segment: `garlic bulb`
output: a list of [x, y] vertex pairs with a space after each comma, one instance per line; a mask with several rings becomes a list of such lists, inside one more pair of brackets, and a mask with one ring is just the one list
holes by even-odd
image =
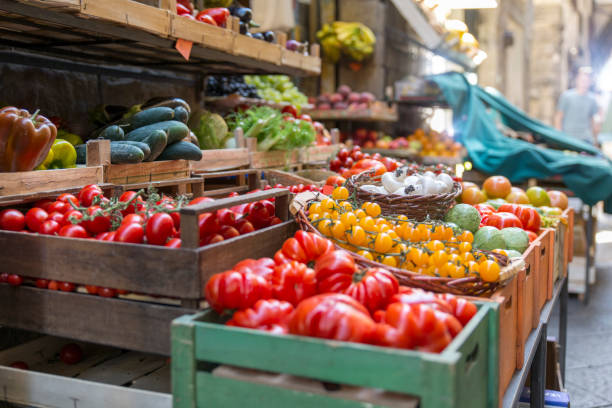
[[416, 175], [412, 175], [407, 177], [406, 177], [403, 182], [404, 186], [406, 186], [420, 184], [420, 182], [422, 178]]
[[386, 172], [381, 176], [381, 180], [383, 185], [387, 192], [392, 193], [404, 185], [396, 179], [394, 173], [392, 172]]
[[443, 182], [446, 186], [447, 188], [445, 192], [451, 192], [454, 184], [454, 181], [451, 176], [446, 173], [441, 173], [437, 176], [437, 180]]
[[378, 186], [372, 185], [364, 185], [360, 187], [363, 190], [370, 193], [377, 193], [378, 191]]

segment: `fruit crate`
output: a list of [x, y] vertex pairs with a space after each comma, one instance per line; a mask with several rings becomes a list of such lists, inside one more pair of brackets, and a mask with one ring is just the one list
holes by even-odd
[[544, 229], [540, 234], [536, 241], [539, 242], [539, 252], [536, 257], [539, 263], [538, 273], [534, 284], [536, 295], [537, 316], [534, 320], [534, 328], [538, 326], [539, 322], [539, 314], [547, 300], [552, 297], [552, 288], [554, 284], [552, 279], [553, 273], [554, 245], [554, 229]]
[[518, 342], [516, 364], [517, 362], [517, 369], [522, 369], [524, 362], [524, 352], [525, 344], [531, 332], [535, 327], [534, 322], [539, 320], [539, 310], [536, 310], [536, 300], [535, 281], [538, 274], [539, 264], [537, 254], [539, 251], [539, 243], [534, 241], [523, 254], [522, 257], [525, 263], [525, 267], [517, 276], [518, 281], [517, 296], [518, 321], [517, 336]]
[[90, 167], [80, 167], [67, 169], [47, 170], [19, 172], [4, 172], [0, 173], [0, 203], [10, 201], [19, 200], [20, 196], [25, 197], [33, 194], [47, 191], [81, 187], [90, 184], [99, 184], [104, 183], [104, 170], [102, 166], [94, 166]]
[[[570, 207], [564, 211], [563, 215], [567, 217], [568, 223], [566, 240], [565, 245], [565, 254], [566, 252], [565, 261], [566, 265], [570, 263], [573, 259], [574, 245], [574, 220], [575, 214], [573, 208]], [[567, 267], [565, 273], [567, 275]]]
[[553, 269], [553, 285], [557, 280], [566, 276], [567, 274], [567, 250], [568, 242], [567, 244], [569, 229], [569, 211], [567, 210], [561, 215], [561, 220], [555, 229], [554, 240]]
[[[284, 189], [272, 189], [266, 191], [189, 206], [180, 210], [182, 248], [170, 248], [152, 245], [119, 243], [6, 231], [0, 231], [0, 261], [3, 271], [19, 271], [28, 278], [37, 278], [126, 290], [135, 294], [122, 299], [110, 299], [81, 293], [52, 291], [28, 286], [14, 287], [0, 283], [0, 325], [40, 332], [152, 353], [168, 354], [170, 350], [169, 335], [170, 321], [178, 316], [192, 312], [201, 306], [204, 295], [204, 284], [211, 275], [229, 268], [242, 259], [271, 256], [296, 229], [295, 221], [288, 221], [288, 191]], [[268, 198], [275, 198], [276, 215], [285, 222], [204, 247], [199, 247], [198, 215], [203, 213]], [[41, 313], [46, 310], [54, 310], [53, 314]], [[126, 326], [134, 329], [125, 332]]]
[[515, 372], [518, 368], [517, 357], [518, 350], [521, 349], [519, 331], [521, 327], [518, 314], [518, 284], [521, 277], [520, 273], [513, 277], [511, 281], [493, 293], [489, 298], [473, 297], [463, 296], [473, 302], [486, 302], [492, 305], [493, 313], [497, 314], [498, 330], [499, 369], [498, 376], [498, 400], [501, 403], [506, 390]]
[[321, 146], [313, 146], [303, 149], [302, 154], [302, 159], [301, 161], [305, 164], [319, 164], [326, 165], [329, 160], [334, 157], [341, 148], [346, 147], [342, 144], [331, 144], [333, 145]]
[[202, 159], [199, 161], [195, 161], [191, 162], [191, 167], [192, 173], [199, 174], [199, 173], [237, 169], [250, 167], [249, 150], [245, 148], [233, 148], [231, 149], [220, 149], [202, 150]]
[[[0, 375], [3, 387], [2, 406], [13, 403], [28, 406], [66, 408], [143, 407], [152, 408], [170, 408], [172, 404], [172, 396], [170, 392], [170, 365], [166, 357], [112, 348], [55, 337], [45, 336], [0, 351]], [[58, 357], [63, 346], [75, 342], [83, 351], [83, 359], [75, 364], [66, 364]], [[27, 364], [27, 369], [12, 368], [8, 365], [18, 361]]]
[[402, 404], [413, 402], [415, 397], [420, 399], [420, 408], [441, 407], [497, 407], [498, 354], [497, 345], [497, 316], [489, 303], [480, 303], [478, 312], [444, 351], [439, 354], [389, 348], [290, 335], [279, 336], [260, 331], [230, 327], [219, 324], [218, 315], [211, 310], [195, 315], [184, 316], [174, 321], [172, 327], [172, 373], [174, 404], [175, 408], [247, 406], [258, 400], [260, 405], [277, 407], [300, 406], [351, 407], [392, 406], [371, 403], [363, 400], [349, 399], [333, 392], [317, 393], [297, 387], [288, 389], [276, 384], [258, 384], [251, 375], [242, 381], [217, 375], [213, 370], [218, 364], [298, 377], [335, 384], [333, 388], [348, 386], [375, 388], [393, 393]]
[[261, 188], [261, 170], [246, 169], [234, 170], [215, 172], [194, 173], [194, 177], [201, 179], [203, 183], [204, 195], [210, 197], [222, 197], [235, 192], [242, 194], [256, 189]]

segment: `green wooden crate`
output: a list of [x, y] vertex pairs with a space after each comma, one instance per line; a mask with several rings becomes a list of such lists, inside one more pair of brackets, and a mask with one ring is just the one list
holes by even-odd
[[213, 376], [210, 371], [220, 364], [275, 373], [283, 373], [333, 383], [381, 389], [420, 398], [420, 408], [455, 407], [498, 407], [498, 314], [493, 303], [478, 303], [479, 311], [446, 349], [439, 354], [389, 348], [291, 335], [277, 336], [261, 331], [230, 327], [219, 324], [218, 315], [210, 310], [176, 319], [172, 325], [172, 379], [174, 408], [246, 407], [251, 406], [278, 407], [356, 408], [375, 407], [370, 403], [333, 397], [333, 391], [324, 395], [260, 384], [252, 382]]

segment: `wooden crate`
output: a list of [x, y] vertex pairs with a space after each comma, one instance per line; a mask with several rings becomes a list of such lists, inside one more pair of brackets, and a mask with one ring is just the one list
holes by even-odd
[[246, 148], [237, 148], [233, 149], [202, 150], [203, 157], [199, 162], [191, 161], [191, 169], [193, 174], [199, 174], [204, 172], [219, 171], [244, 168], [249, 167], [250, 164], [249, 153]]
[[539, 241], [540, 245], [538, 257], [539, 265], [535, 288], [536, 288], [536, 298], [538, 314], [537, 322], [539, 323], [539, 313], [549, 297], [552, 297], [552, 278], [553, 274], [552, 270], [553, 268], [554, 250], [553, 246], [554, 242], [554, 230], [550, 229], [544, 229], [541, 232], [537, 240]]
[[345, 145], [341, 144], [334, 144], [326, 146], [313, 146], [305, 148], [302, 152], [302, 162], [305, 164], [319, 163], [323, 165], [327, 165], [327, 162], [334, 157], [337, 153]]
[[248, 192], [256, 189], [261, 188], [261, 171], [252, 169], [243, 169], [241, 170], [233, 170], [217, 172], [209, 172], [201, 173], [194, 175], [202, 180], [204, 187], [204, 194], [209, 197], [224, 197], [231, 193], [236, 192], [240, 194]]
[[175, 10], [171, 15], [170, 35], [175, 38], [183, 39], [205, 47], [219, 50], [227, 52], [231, 52], [237, 35], [232, 30], [214, 26], [184, 17], [177, 15]]
[[564, 211], [563, 215], [567, 216], [568, 222], [568, 233], [566, 238], [565, 249], [566, 255], [565, 259], [565, 263], [568, 264], [572, 261], [573, 257], [574, 247], [574, 220], [575, 214], [573, 208], [570, 207]]
[[197, 177], [188, 177], [190, 178], [149, 182], [114, 185], [117, 192], [121, 192], [129, 190], [136, 190], [154, 188], [160, 193], [167, 194], [171, 196], [185, 195], [189, 195], [193, 197], [199, 197], [203, 195], [204, 184], [202, 179]]
[[539, 323], [539, 311], [536, 311], [536, 302], [535, 281], [538, 274], [539, 263], [537, 259], [537, 254], [539, 251], [539, 243], [534, 241], [523, 254], [523, 259], [525, 263], [525, 269], [518, 274], [517, 300], [518, 306], [518, 320], [517, 336], [518, 342], [516, 363], [517, 361], [517, 369], [522, 369], [524, 362], [524, 349], [526, 341], [533, 328], [535, 328], [534, 323], [537, 319]]
[[275, 386], [261, 385], [251, 381], [225, 378], [206, 370], [211, 363], [284, 374], [337, 384], [380, 389], [398, 394], [410, 403], [418, 396], [421, 408], [440, 407], [491, 407], [497, 405], [498, 356], [497, 351], [497, 314], [493, 313], [489, 303], [481, 303], [477, 313], [462, 331], [442, 353], [437, 354], [288, 335], [279, 336], [260, 331], [231, 327], [217, 323], [217, 315], [210, 310], [203, 313], [179, 318], [172, 323], [172, 372], [174, 407], [214, 407], [247, 406], [254, 400], [267, 407], [309, 406], [342, 407], [370, 407], [375, 405], [366, 402], [332, 397], [298, 389], [285, 389]]
[[268, 185], [272, 186], [277, 184], [281, 184], [285, 186], [290, 186], [300, 184], [308, 185], [311, 184], [315, 184], [319, 185], [322, 184], [302, 176], [280, 170], [271, 169], [263, 171], [263, 176]]
[[81, 9], [80, 11], [83, 16], [91, 17], [109, 21], [122, 25], [150, 32], [162, 37], [169, 37], [171, 24], [170, 11], [166, 9], [151, 6], [131, 0], [81, 0]]
[[[150, 245], [120, 243], [4, 231], [0, 231], [0, 261], [5, 271], [16, 271], [29, 278], [38, 278], [121, 289], [134, 293], [175, 300], [173, 305], [160, 304], [120, 299], [108, 299], [77, 293], [63, 293], [24, 286], [16, 288], [0, 283], [0, 311], [0, 325], [37, 331], [137, 350], [164, 354], [169, 352], [168, 328], [170, 320], [200, 306], [204, 295], [204, 284], [212, 274], [224, 271], [242, 259], [271, 256], [296, 229], [295, 221], [288, 221], [288, 190], [272, 189], [265, 191], [181, 208], [181, 231], [182, 247], [176, 249]], [[198, 218], [199, 214], [268, 198], [275, 198], [276, 215], [286, 222], [200, 248]], [[44, 310], [54, 310], [50, 317]], [[132, 327], [128, 334], [125, 327]]]
[[80, 187], [90, 184], [99, 184], [104, 183], [104, 170], [102, 166], [95, 166], [91, 167], [80, 167], [68, 169], [48, 170], [20, 172], [10, 172], [0, 173], [0, 202], [9, 200], [11, 196], [19, 196], [48, 191]]
[[[57, 357], [62, 347], [74, 341], [56, 337], [45, 336], [0, 352], [0, 376], [4, 388], [2, 401], [30, 406], [65, 408], [94, 408], [123, 407], [172, 408], [172, 396], [170, 392], [170, 370], [167, 358], [138, 352], [127, 352], [117, 349], [80, 342], [76, 342], [84, 352], [84, 359], [77, 364], [69, 365], [62, 363]], [[22, 361], [28, 364], [29, 370], [14, 369], [6, 366], [16, 361]]]

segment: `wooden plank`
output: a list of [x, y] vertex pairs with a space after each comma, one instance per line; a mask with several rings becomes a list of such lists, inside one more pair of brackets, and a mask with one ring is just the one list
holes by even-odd
[[46, 290], [24, 286], [15, 288], [5, 284], [0, 284], [0, 318], [1, 325], [116, 347], [164, 355], [170, 355], [170, 325], [172, 320], [182, 315], [195, 312], [191, 309], [118, 299], [111, 299], [75, 293]]
[[243, 186], [239, 186], [223, 188], [213, 188], [204, 191], [206, 197], [216, 198], [217, 197], [225, 197], [231, 193], [236, 192], [240, 194], [248, 192], [250, 189], [248, 186], [244, 185]]
[[84, 356], [83, 360], [76, 364], [69, 365], [64, 363], [58, 358], [63, 346], [70, 343], [74, 343], [74, 340], [62, 339], [62, 343], [56, 349], [50, 360], [45, 361], [40, 364], [30, 365], [30, 369], [34, 371], [50, 374], [71, 377], [77, 376], [79, 373], [88, 368], [120, 355], [122, 350], [114, 348], [90, 344], [90, 343], [77, 342], [83, 351]]
[[[177, 187], [177, 189], [182, 186], [191, 185], [192, 189], [198, 184], [202, 184], [203, 182], [201, 178], [193, 177], [188, 178], [173, 180], [157, 181], [142, 183], [138, 183], [121, 185], [122, 190], [131, 190], [146, 189], [152, 187], [157, 189], [167, 187]], [[196, 188], [199, 192], [202, 188]], [[194, 197], [198, 197], [199, 195], [194, 194]]]
[[90, 184], [99, 184], [104, 182], [104, 175], [102, 166], [94, 167], [81, 167], [68, 169], [48, 170], [24, 172], [0, 173], [0, 196], [9, 196], [53, 190], [65, 188], [80, 187]]
[[250, 153], [250, 162], [251, 168], [257, 168], [259, 169], [275, 167], [280, 167], [294, 165], [299, 163], [299, 153], [298, 149], [293, 151], [271, 151], [263, 152], [255, 151]]
[[250, 162], [248, 149], [244, 148], [238, 148], [234, 149], [204, 150], [202, 152], [202, 158], [200, 161], [191, 163], [192, 172], [213, 171], [226, 170], [244, 167], [248, 167]]
[[[282, 62], [281, 54], [283, 50], [277, 45], [269, 43], [242, 35], [241, 34], [235, 36], [233, 47], [231, 51], [236, 55], [240, 56], [244, 56], [258, 60], [280, 65]], [[289, 66], [289, 64], [283, 64]]]
[[[55, 198], [64, 193], [68, 193], [77, 195], [82, 186], [78, 186], [80, 187], [64, 188], [23, 194], [7, 196], [0, 196], [0, 204], [4, 206], [9, 205], [19, 205], [36, 201], [42, 198]], [[104, 183], [97, 183], [98, 186], [104, 191], [105, 195], [113, 196], [113, 194], [117, 188], [116, 186]]]
[[158, 161], [129, 164], [111, 165], [106, 168], [105, 180], [107, 183], [120, 184], [145, 183], [150, 181], [171, 180], [182, 179], [190, 177], [190, 162], [186, 160], [171, 160], [169, 161]]
[[100, 166], [107, 166], [111, 164], [111, 153], [110, 140], [93, 140], [87, 142], [86, 147], [86, 163], [87, 167]]
[[131, 386], [132, 389], [138, 389], [158, 392], [172, 394], [171, 383], [171, 368], [169, 364], [165, 364], [164, 366], [147, 375], [134, 380]]
[[91, 382], [25, 370], [14, 369], [7, 367], [0, 367], [0, 387], [3, 391], [3, 401], [31, 406], [62, 408], [98, 408], [119, 407], [142, 408], [172, 408], [172, 395], [123, 387]]
[[303, 163], [320, 162], [326, 162], [335, 156], [340, 149], [345, 146], [342, 144], [334, 144], [336, 145], [320, 146], [312, 146], [304, 149], [303, 156]]
[[246, 195], [216, 200], [212, 202], [205, 202], [181, 208], [180, 212], [181, 216], [189, 214], [198, 215], [204, 213], [212, 212], [220, 209], [262, 200], [270, 198], [277, 198], [282, 196], [286, 196], [290, 193], [285, 189], [275, 188]]
[[225, 51], [231, 51], [236, 34], [230, 30], [225, 28], [212, 26], [208, 24], [204, 23], [174, 14], [171, 17], [171, 36], [175, 38], [179, 38], [190, 41], [203, 46]]
[[197, 253], [183, 249], [169, 248], [146, 245], [107, 242], [4, 231], [0, 231], [0, 247], [4, 248], [0, 253], [0, 261], [6, 270], [19, 271], [26, 276], [123, 289], [140, 293], [148, 293], [170, 297], [191, 298], [195, 299], [200, 297]]
[[85, 15], [111, 21], [143, 30], [165, 37], [169, 36], [170, 30], [170, 15], [169, 11], [147, 5], [130, 0], [107, 0], [103, 1], [95, 0], [81, 0], [81, 13]]
[[116, 358], [104, 362], [81, 372], [78, 377], [80, 379], [114, 385], [124, 385], [129, 384], [136, 379], [145, 375], [166, 365], [167, 358], [140, 352], [128, 352]]
[[22, 2], [31, 4], [35, 5], [39, 7], [48, 8], [54, 8], [69, 9], [72, 11], [78, 11], [80, 8], [80, 0], [19, 0]]

